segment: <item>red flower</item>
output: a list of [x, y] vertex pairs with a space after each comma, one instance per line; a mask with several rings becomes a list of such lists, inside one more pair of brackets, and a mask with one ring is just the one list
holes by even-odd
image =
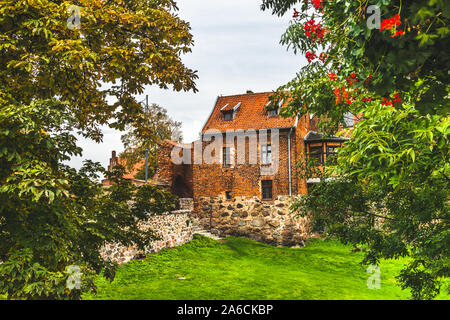
[[321, 41], [323, 41], [324, 33], [325, 31], [321, 29], [321, 23], [315, 24], [315, 19], [311, 19], [313, 20], [307, 21], [304, 25], [304, 31], [306, 36], [312, 39], [310, 40], [313, 41], [317, 39]]
[[396, 102], [397, 103], [400, 103], [402, 100], [399, 95], [398, 93], [394, 93], [393, 96], [394, 99], [392, 100], [388, 100], [387, 98], [383, 98], [383, 102], [382, 100], [381, 103], [383, 106], [390, 106], [395, 107]]
[[341, 102], [340, 94], [340, 90], [341, 89], [337, 88], [332, 92], [336, 95], [336, 104], [337, 104]]
[[346, 79], [348, 87], [349, 85], [350, 87], [353, 83], [353, 82], [348, 76]]
[[309, 63], [315, 59], [317, 58], [315, 57], [317, 57], [315, 53], [312, 53], [308, 51], [307, 53], [306, 51], [306, 57]]
[[323, 0], [311, 0], [311, 2], [315, 8], [316, 10], [320, 10], [324, 8], [323, 5]]
[[388, 100], [385, 98], [382, 99], [385, 100], [380, 103], [384, 106], [393, 106], [393, 102], [390, 100]]
[[392, 27], [401, 25], [400, 17], [397, 13], [395, 16], [388, 19], [383, 20], [381, 24], [380, 32], [383, 30], [390, 30]]
[[349, 98], [347, 97], [349, 96], [347, 91], [343, 90], [343, 94], [341, 95], [345, 98]]
[[394, 98], [393, 103], [398, 103], [402, 101], [403, 100], [399, 97], [399, 93], [398, 95], [397, 93], [393, 95]]
[[337, 79], [337, 75], [334, 73], [330, 74], [329, 75], [329, 79], [332, 80], [336, 81]]
[[393, 38], [401, 35], [402, 36], [404, 35], [404, 31], [402, 30], [400, 30], [396, 32], [392, 35], [390, 36]]
[[299, 12], [297, 12], [297, 11], [294, 7], [294, 11], [293, 18], [298, 18], [299, 14]]
[[400, 20], [400, 17], [397, 13], [395, 16], [388, 19], [383, 20], [381, 24], [380, 32], [383, 30], [392, 30], [390, 29], [395, 28], [391, 31], [394, 33], [390, 36], [393, 38], [404, 35], [404, 31], [402, 30], [396, 31], [397, 26], [399, 26], [402, 24]]

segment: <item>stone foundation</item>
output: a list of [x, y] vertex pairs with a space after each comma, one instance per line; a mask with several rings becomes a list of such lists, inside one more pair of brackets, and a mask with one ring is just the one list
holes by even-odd
[[191, 215], [191, 210], [180, 210], [161, 215], [153, 216], [141, 226], [144, 230], [149, 228], [153, 230], [160, 239], [155, 241], [144, 251], [140, 251], [134, 246], [125, 247], [119, 244], [111, 243], [106, 244], [100, 251], [101, 254], [104, 259], [109, 259], [120, 264], [125, 263], [141, 255], [158, 252], [162, 249], [182, 245], [187, 242], [191, 241], [193, 237]]
[[256, 198], [242, 198], [238, 197], [229, 202], [224, 198], [200, 198], [196, 206], [196, 212], [195, 216], [201, 226], [220, 236], [230, 235], [247, 237], [254, 240], [271, 244], [287, 246], [303, 246], [305, 241], [309, 238], [309, 226], [307, 218], [297, 217], [293, 214], [291, 214], [289, 209], [292, 198], [285, 196], [279, 196], [273, 201], [262, 201]]
[[192, 198], [181, 198], [179, 199], [178, 200], [178, 204], [179, 210], [184, 210], [193, 211], [194, 209], [194, 202]]

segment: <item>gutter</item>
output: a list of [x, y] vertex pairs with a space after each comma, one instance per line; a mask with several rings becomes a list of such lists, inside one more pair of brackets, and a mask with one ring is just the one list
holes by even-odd
[[292, 129], [294, 128], [291, 128], [288, 135], [288, 166], [289, 184], [289, 196], [292, 196], [292, 187], [291, 170], [291, 137]]

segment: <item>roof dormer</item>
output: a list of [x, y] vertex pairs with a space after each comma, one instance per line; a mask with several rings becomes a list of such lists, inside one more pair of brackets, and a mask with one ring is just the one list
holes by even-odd
[[228, 104], [227, 104], [220, 109], [221, 112], [225, 121], [230, 121], [234, 119], [242, 103], [240, 102], [233, 106]]
[[270, 117], [277, 117], [279, 114], [281, 107], [283, 106], [284, 100], [283, 100], [279, 102], [278, 106], [277, 106], [274, 108], [268, 109], [271, 103], [271, 101], [270, 101], [266, 104], [264, 108], [267, 110], [267, 116]]

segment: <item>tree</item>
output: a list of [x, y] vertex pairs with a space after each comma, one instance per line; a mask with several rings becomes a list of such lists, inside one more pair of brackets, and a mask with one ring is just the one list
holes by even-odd
[[[20, 1], [2, 1], [0, 9], [0, 259], [0, 293], [12, 298], [49, 299], [80, 299], [83, 292], [96, 290], [92, 279], [102, 271], [104, 276], [113, 280], [116, 265], [101, 259], [98, 249], [107, 241], [129, 245], [133, 243], [142, 248], [155, 238], [151, 231], [145, 232], [138, 228], [139, 222], [147, 218], [148, 214], [158, 214], [173, 208], [174, 197], [157, 187], [144, 186], [137, 189], [122, 178], [124, 168], [117, 168], [107, 175], [115, 184], [106, 193], [96, 181], [103, 172], [100, 165], [89, 161], [78, 172], [62, 163], [82, 153], [73, 134], [76, 130], [84, 136], [100, 141], [102, 137], [99, 127], [104, 123], [121, 130], [127, 125], [134, 124], [144, 111], [132, 96], [143, 92], [143, 86], [153, 84], [165, 88], [172, 86], [174, 90], [195, 90], [196, 73], [183, 65], [181, 55], [190, 51], [193, 43], [189, 25], [176, 15], [177, 6], [173, 0], [95, 0], [71, 1], [25, 0]], [[68, 7], [75, 4], [81, 7], [81, 28], [68, 28]], [[78, 281], [74, 287], [66, 285]]]
[[[441, 280], [449, 276], [450, 259], [449, 254], [450, 243], [448, 199], [450, 169], [449, 164], [449, 74], [450, 58], [448, 54], [450, 3], [439, 0], [422, 0], [411, 2], [376, 0], [370, 8], [368, 2], [352, 1], [327, 1], [263, 0], [262, 9], [271, 9], [274, 14], [282, 15], [299, 5], [301, 11], [294, 10], [294, 19], [280, 41], [296, 52], [302, 52], [308, 60], [308, 65], [299, 72], [298, 77], [279, 89], [271, 98], [275, 102], [289, 95], [292, 100], [282, 113], [287, 116], [302, 115], [309, 112], [321, 117], [320, 129], [328, 135], [342, 129], [341, 124], [347, 111], [357, 116], [359, 121], [352, 132], [352, 138], [338, 153], [337, 164], [328, 166], [325, 172], [318, 171], [322, 181], [292, 208], [304, 215], [310, 214], [315, 230], [324, 230], [326, 234], [336, 236], [345, 243], [367, 246], [364, 263], [377, 264], [381, 258], [389, 259], [405, 256], [412, 258], [398, 276], [401, 287], [411, 289], [413, 299], [431, 299], [439, 293]], [[371, 28], [378, 9], [381, 23]]]
[[[78, 121], [73, 125], [85, 135], [100, 141], [101, 135], [98, 125], [105, 124], [114, 119], [113, 127], [120, 129], [134, 120], [136, 116], [143, 111], [132, 95], [142, 94], [145, 85], [156, 85], [162, 88], [172, 86], [176, 90], [197, 90], [194, 81], [197, 77], [196, 73], [183, 65], [181, 55], [190, 52], [193, 41], [189, 24], [181, 19], [174, 13], [177, 8], [174, 0], [93, 0], [73, 1], [25, 0], [3, 1], [0, 11], [1, 33], [0, 78], [4, 95], [13, 103], [29, 105], [32, 101], [57, 97], [61, 101], [67, 102], [67, 106], [75, 115]], [[66, 23], [73, 13], [67, 10], [73, 5], [80, 6], [80, 28], [70, 29]]]
[[[156, 171], [157, 165], [157, 158], [158, 144], [165, 139], [170, 139], [178, 142], [182, 142], [181, 122], [173, 121], [167, 114], [167, 110], [156, 104], [151, 104], [147, 114], [143, 114], [133, 125], [128, 126], [128, 132], [121, 137], [122, 143], [124, 144], [125, 150], [120, 154], [120, 158], [126, 160], [126, 168], [131, 171], [133, 167], [144, 159], [146, 150], [149, 151], [148, 163], [149, 171], [149, 177], [153, 176]], [[145, 168], [142, 166], [134, 178], [138, 179], [145, 179]], [[143, 127], [141, 122], [149, 124]]]
[[[0, 109], [0, 140], [2, 146], [0, 160], [0, 176], [4, 182], [0, 190], [0, 261], [0, 293], [7, 294], [9, 298], [58, 299], [79, 299], [83, 291], [95, 291], [94, 276], [103, 270], [106, 277], [112, 280], [116, 266], [110, 262], [102, 260], [98, 249], [107, 241], [128, 245], [135, 244], [142, 249], [156, 238], [152, 231], [144, 231], [139, 228], [139, 222], [146, 219], [148, 214], [158, 214], [174, 208], [174, 197], [157, 187], [145, 186], [138, 189], [128, 181], [121, 178], [126, 169], [118, 167], [111, 172], [104, 172], [100, 164], [87, 161], [78, 172], [60, 163], [71, 155], [80, 153], [75, 138], [70, 132], [72, 123], [76, 120], [64, 106], [55, 101], [45, 103], [46, 108], [34, 103], [30, 106], [11, 106]], [[67, 282], [71, 275], [67, 271], [69, 266], [76, 266], [81, 273], [80, 288], [68, 288]], [[94, 181], [103, 173], [116, 183], [105, 191], [99, 183]]]

